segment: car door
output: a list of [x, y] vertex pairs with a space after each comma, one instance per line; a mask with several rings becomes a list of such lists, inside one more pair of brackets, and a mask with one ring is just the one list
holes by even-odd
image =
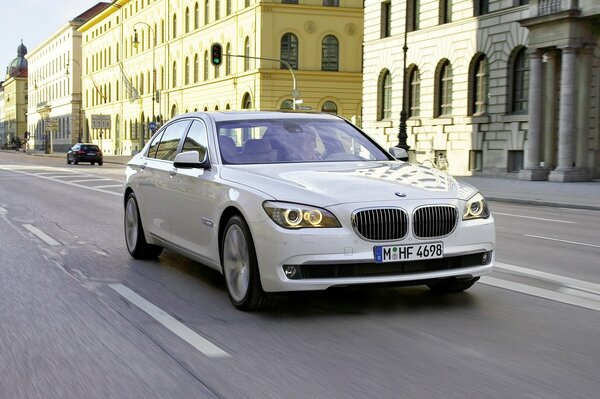
[[172, 178], [173, 161], [180, 145], [181, 140], [189, 126], [190, 120], [184, 119], [175, 121], [166, 126], [156, 143], [151, 144], [143, 169], [144, 176], [142, 180], [144, 186], [140, 187], [141, 193], [138, 199], [141, 211], [143, 224], [148, 233], [164, 241], [172, 242], [171, 228], [172, 222], [169, 216], [169, 209], [173, 206], [170, 182]]
[[[176, 244], [206, 260], [215, 259], [218, 255], [216, 242], [217, 236], [216, 232], [219, 210], [218, 196], [214, 170], [197, 167], [174, 168], [174, 174], [170, 182], [170, 191], [172, 198], [171, 216], [173, 232], [173, 238]], [[191, 125], [184, 140], [181, 151], [197, 151], [201, 161], [210, 156], [207, 124], [202, 120], [194, 120]]]

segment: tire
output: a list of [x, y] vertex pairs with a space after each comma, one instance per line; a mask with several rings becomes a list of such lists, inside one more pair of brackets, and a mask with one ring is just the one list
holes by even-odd
[[140, 216], [139, 209], [136, 197], [132, 192], [127, 196], [127, 200], [125, 205], [124, 220], [124, 229], [126, 245], [131, 256], [136, 259], [153, 259], [158, 257], [162, 252], [163, 248], [158, 246], [146, 243], [144, 232]]
[[76, 165], [78, 164], [78, 160], [75, 158], [73, 158], [73, 164]]
[[70, 165], [71, 163], [71, 162], [67, 156], [67, 164]]
[[474, 285], [479, 279], [478, 277], [470, 279], [457, 279], [453, 278], [445, 279], [440, 279], [426, 285], [434, 292], [439, 293], [455, 293], [462, 292], [468, 289]]
[[247, 224], [242, 217], [235, 215], [228, 220], [221, 241], [221, 250], [222, 268], [226, 283], [229, 299], [237, 310], [248, 311], [263, 309], [271, 306], [274, 302], [272, 297], [265, 293], [260, 282], [260, 276], [254, 244]]
[[99, 166], [102, 166], [103, 164], [102, 160], [101, 162], [100, 160], [98, 163]]

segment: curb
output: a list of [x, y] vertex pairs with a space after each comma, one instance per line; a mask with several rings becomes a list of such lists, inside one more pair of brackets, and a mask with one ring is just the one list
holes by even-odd
[[526, 205], [544, 206], [586, 210], [600, 211], [600, 205], [581, 204], [567, 203], [554, 202], [538, 200], [534, 200], [513, 198], [504, 198], [500, 197], [484, 196], [489, 201], [490, 201], [519, 204]]

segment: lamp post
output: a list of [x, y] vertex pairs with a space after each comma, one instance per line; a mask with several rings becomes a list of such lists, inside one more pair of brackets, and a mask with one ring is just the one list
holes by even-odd
[[[155, 106], [154, 104], [157, 97], [156, 88], [156, 80], [155, 57], [155, 51], [157, 40], [156, 33], [154, 29], [147, 23], [141, 21], [134, 24], [134, 37], [133, 44], [137, 49], [139, 45], [138, 35], [135, 26], [141, 24], [147, 26], [153, 35], [152, 56], [152, 122], [151, 126], [156, 126], [155, 117]], [[141, 147], [143, 148], [145, 144], [144, 138], [146, 132], [144, 131], [141, 138]], [[141, 121], [143, 125], [144, 121]], [[150, 125], [148, 128], [150, 129]]]
[[403, 68], [402, 89], [403, 87], [402, 96], [402, 109], [400, 115], [400, 121], [398, 137], [398, 143], [396, 147], [402, 148], [408, 152], [410, 147], [407, 143], [407, 126], [406, 122], [408, 118], [407, 106], [406, 81], [407, 76], [407, 71], [406, 67], [408, 46], [407, 45], [407, 38], [409, 14], [408, 2], [409, 1], [405, 2], [406, 6], [404, 33], [403, 58]]
[[[79, 85], [79, 95], [78, 118], [79, 128], [78, 137], [78, 141], [83, 141], [83, 134], [82, 111], [82, 97], [81, 82], [80, 80]], [[79, 75], [81, 81], [81, 73], [82, 69], [80, 62], [72, 58], [67, 61], [65, 75], [68, 78], [70, 74], [69, 69], [69, 62], [72, 61], [76, 63], [79, 67], [80, 74]], [[72, 95], [76, 93], [71, 93]], [[90, 140], [85, 140], [88, 141]]]

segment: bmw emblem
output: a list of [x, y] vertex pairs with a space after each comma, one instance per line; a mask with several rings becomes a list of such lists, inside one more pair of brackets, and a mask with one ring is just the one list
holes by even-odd
[[396, 191], [395, 195], [402, 198], [406, 197], [406, 194], [405, 193], [397, 192]]

